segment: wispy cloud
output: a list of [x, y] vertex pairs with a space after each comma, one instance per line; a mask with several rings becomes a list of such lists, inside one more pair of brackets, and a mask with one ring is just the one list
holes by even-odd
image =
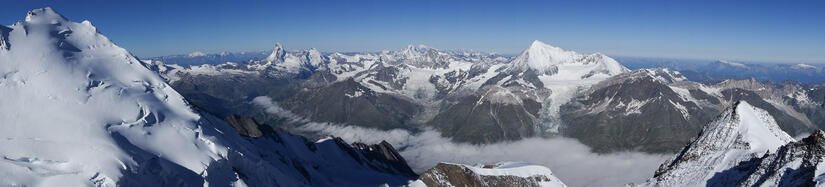
[[310, 121], [296, 114], [295, 114], [288, 110], [284, 109], [278, 105], [278, 103], [274, 101], [270, 98], [266, 96], [260, 96], [254, 98], [251, 102], [256, 105], [260, 107], [264, 108], [267, 113], [273, 114], [279, 117], [285, 118], [293, 122], [303, 122], [305, 123]]
[[[484, 164], [505, 161], [523, 161], [546, 166], [552, 170], [554, 174], [570, 186], [616, 186], [624, 184], [642, 182], [651, 177], [657, 168], [668, 156], [635, 152], [625, 152], [606, 154], [594, 154], [589, 147], [572, 138], [529, 138], [518, 141], [481, 145], [476, 145], [452, 142], [449, 138], [442, 137], [440, 133], [434, 130], [430, 129], [415, 133], [405, 130], [398, 129], [386, 131], [362, 127], [325, 123], [308, 122], [297, 129], [305, 132], [330, 135], [340, 137], [349, 142], [378, 143], [384, 140], [396, 147], [416, 172], [422, 172], [442, 162], [469, 164]], [[304, 119], [299, 116], [280, 108], [276, 110], [271, 107], [266, 110], [276, 115], [283, 115]], [[275, 105], [270, 99], [270, 104]]]

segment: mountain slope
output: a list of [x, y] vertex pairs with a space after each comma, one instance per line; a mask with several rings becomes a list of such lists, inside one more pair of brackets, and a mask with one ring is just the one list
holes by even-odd
[[476, 89], [472, 94], [460, 97], [454, 101], [444, 102], [446, 106], [428, 123], [439, 129], [445, 134], [458, 141], [476, 143], [487, 143], [511, 140], [517, 140], [527, 137], [557, 133], [561, 124], [560, 113], [560, 107], [582, 91], [594, 84], [628, 70], [609, 57], [599, 54], [585, 55], [548, 45], [535, 40], [531, 45], [509, 63], [500, 68], [490, 68], [487, 72], [494, 71], [494, 76], [483, 81], [482, 86]]
[[[77, 23], [70, 21], [50, 8], [31, 10], [25, 20], [1, 29], [0, 70], [0, 135], [0, 179], [0, 186], [115, 186], [119, 185], [162, 186], [299, 186], [376, 185], [389, 182], [396, 184], [414, 176], [380, 169], [380, 162], [369, 164], [358, 163], [371, 151], [364, 151], [348, 156], [346, 144], [336, 141], [310, 142], [300, 137], [280, 135], [264, 139], [252, 139], [243, 137], [222, 120], [194, 111], [184, 98], [149, 68], [156, 67], [142, 62], [98, 32], [88, 21]], [[345, 170], [353, 173], [387, 178], [360, 179], [336, 174]], [[327, 163], [316, 167], [313, 163]]]
[[825, 180], [823, 159], [825, 159], [825, 138], [821, 130], [817, 130], [816, 132], [808, 137], [796, 142], [789, 143], [779, 148], [776, 152], [764, 155], [764, 156], [739, 163], [738, 165], [715, 175], [708, 182], [708, 184], [717, 185], [761, 186], [820, 186]]
[[[692, 96], [703, 92], [699, 90], [690, 91], [672, 85], [687, 81], [679, 72], [663, 69], [642, 69], [618, 75], [595, 85], [566, 104], [562, 106], [561, 115], [564, 124], [560, 130], [563, 135], [576, 138], [598, 152], [605, 152], [627, 150], [635, 150], [647, 152], [670, 152], [677, 148], [681, 147], [701, 129], [701, 124], [711, 120], [714, 115], [718, 114], [718, 110], [712, 107], [705, 107], [700, 101], [705, 101]], [[710, 102], [720, 103], [711, 97]]]
[[697, 138], [686, 146], [672, 161], [664, 163], [656, 173], [654, 177], [643, 185], [668, 186], [684, 186], [705, 185], [717, 173], [731, 168], [744, 161], [759, 157], [768, 152], [775, 153], [778, 148], [795, 140], [780, 129], [773, 118], [765, 111], [754, 107], [744, 101], [738, 103], [726, 110], [719, 116], [705, 127]]

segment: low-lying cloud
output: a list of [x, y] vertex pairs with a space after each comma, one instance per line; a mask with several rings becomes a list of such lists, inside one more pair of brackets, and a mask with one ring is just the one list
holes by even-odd
[[[505, 161], [523, 161], [546, 166], [552, 170], [557, 177], [570, 186], [617, 186], [629, 183], [637, 183], [642, 182], [651, 177], [660, 164], [670, 156], [632, 152], [625, 152], [606, 154], [594, 154], [589, 147], [574, 139], [568, 138], [530, 138], [517, 141], [482, 145], [475, 145], [463, 143], [456, 143], [444, 137], [437, 131], [430, 129], [415, 133], [405, 130], [398, 129], [386, 131], [368, 128], [326, 123], [309, 122], [297, 129], [305, 132], [337, 136], [349, 142], [378, 143], [385, 140], [395, 146], [413, 169], [417, 172], [422, 172], [441, 162], [469, 164], [487, 164]], [[303, 118], [279, 107], [273, 101], [254, 98], [266, 106], [271, 106], [266, 111], [282, 117], [289, 116], [299, 119]], [[273, 106], [278, 108], [270, 110]]]
[[270, 98], [266, 96], [260, 96], [255, 98], [250, 102], [260, 107], [264, 108], [267, 113], [273, 114], [279, 117], [287, 119], [291, 122], [310, 122], [308, 120], [296, 114], [295, 114], [288, 110], [284, 109], [278, 105], [278, 103], [274, 101]]

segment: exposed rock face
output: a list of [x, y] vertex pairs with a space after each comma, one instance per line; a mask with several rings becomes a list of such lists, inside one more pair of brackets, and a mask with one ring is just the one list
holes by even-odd
[[441, 131], [446, 136], [451, 137], [455, 140], [463, 142], [480, 143], [491, 143], [503, 140], [516, 140], [526, 137], [536, 136], [539, 130], [536, 124], [539, 114], [541, 104], [531, 99], [522, 99], [506, 90], [495, 86], [490, 86], [489, 91], [482, 95], [478, 96], [474, 95], [465, 97], [457, 103], [448, 107], [442, 112], [437, 115], [430, 123]]
[[316, 142], [312, 142], [301, 136], [293, 135], [267, 125], [258, 123], [253, 118], [231, 115], [226, 120], [233, 128], [246, 137], [248, 141], [264, 151], [262, 157], [268, 160], [277, 160], [291, 166], [286, 169], [293, 169], [309, 182], [308, 184], [371, 185], [376, 186], [382, 184], [400, 185], [411, 179], [418, 177], [407, 164], [403, 157], [387, 142], [371, 145], [360, 143], [349, 144], [340, 138], [334, 137], [325, 138]]
[[[395, 149], [392, 145], [385, 141], [380, 142], [382, 143], [369, 145], [367, 144], [356, 142], [352, 144], [352, 147], [359, 150], [366, 158], [374, 163], [382, 163], [381, 167], [373, 167], [379, 170], [383, 170], [388, 172], [392, 172], [408, 176], [417, 176], [413, 170], [408, 166], [406, 161]], [[340, 143], [342, 145], [346, 145], [343, 140], [339, 138], [335, 138], [335, 141]]]
[[567, 186], [553, 175], [550, 170], [542, 166], [531, 165], [522, 163], [503, 163], [478, 167], [457, 164], [439, 163], [439, 164], [421, 174], [418, 181], [413, 182], [411, 186], [414, 186], [423, 184], [430, 187], [462, 186], [475, 187], [500, 186], [527, 186], [531, 187], [546, 186]]
[[264, 134], [259, 130], [259, 124], [255, 120], [251, 118], [243, 117], [236, 115], [231, 115], [224, 119], [227, 123], [235, 129], [240, 135], [248, 137], [260, 137]]
[[407, 99], [384, 93], [380, 93], [373, 91], [350, 79], [345, 81], [337, 82], [325, 87], [319, 88], [319, 90], [301, 91], [292, 98], [284, 102], [285, 107], [292, 109], [293, 112], [319, 122], [331, 122], [349, 124], [358, 124], [361, 126], [381, 129], [408, 128], [405, 124], [416, 114], [420, 111], [420, 106]]
[[10, 45], [8, 41], [8, 38], [9, 32], [13, 29], [0, 25], [0, 50], [8, 50], [10, 49]]

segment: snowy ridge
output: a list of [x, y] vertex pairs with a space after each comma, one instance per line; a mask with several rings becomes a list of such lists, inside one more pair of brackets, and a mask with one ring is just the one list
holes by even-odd
[[706, 125], [699, 137], [686, 146], [671, 162], [667, 162], [661, 166], [654, 177], [642, 186], [654, 185], [659, 186], [686, 186], [704, 185], [716, 173], [732, 167], [739, 163], [762, 155], [771, 152], [775, 152], [781, 146], [793, 141], [793, 138], [779, 128], [774, 119], [766, 111], [753, 107], [745, 101], [741, 101], [725, 111], [715, 120]]
[[825, 153], [825, 137], [823, 130], [817, 130], [811, 135], [799, 141], [790, 143], [780, 148], [777, 152], [768, 154], [758, 159], [754, 159], [750, 161], [741, 163], [737, 166], [728, 170], [724, 173], [716, 174], [720, 177], [714, 177], [709, 183], [721, 185], [737, 184], [745, 186], [822, 186], [825, 182]]

